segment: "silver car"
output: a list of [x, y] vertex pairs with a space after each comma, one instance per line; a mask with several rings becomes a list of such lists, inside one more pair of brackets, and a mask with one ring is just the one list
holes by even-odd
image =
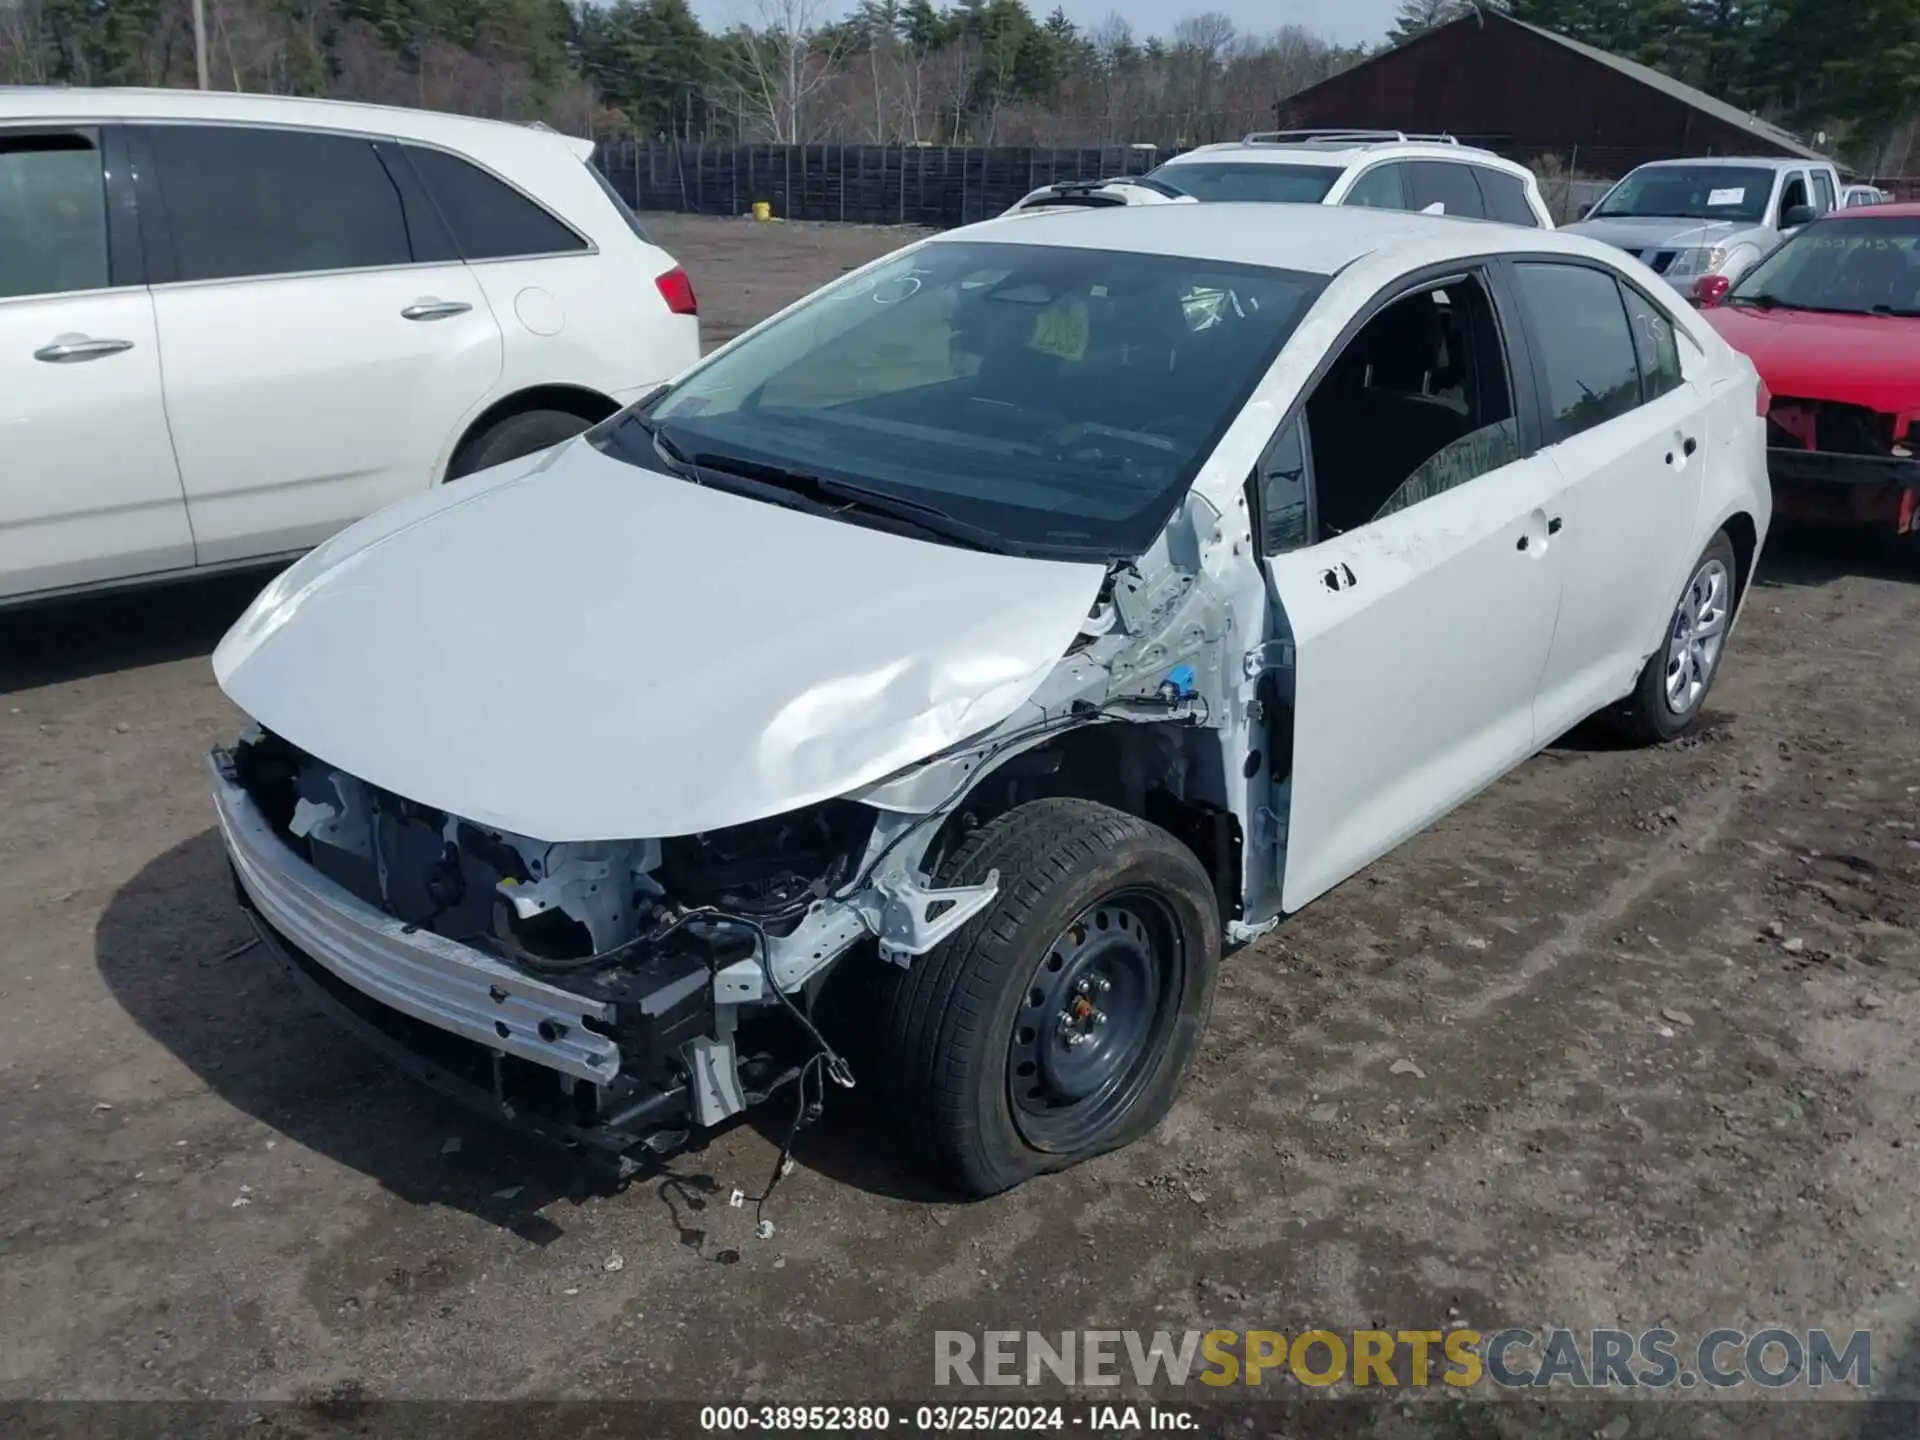
[[1722, 277], [1730, 285], [1793, 232], [1837, 207], [1842, 185], [1837, 170], [1829, 163], [1779, 157], [1666, 160], [1634, 169], [1569, 229], [1633, 253], [1680, 291], [1692, 295], [1708, 277]]

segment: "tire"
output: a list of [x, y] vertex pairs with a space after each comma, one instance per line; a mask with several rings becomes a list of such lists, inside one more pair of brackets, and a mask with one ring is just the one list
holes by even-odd
[[879, 1078], [906, 1138], [942, 1183], [969, 1196], [987, 1196], [1132, 1142], [1163, 1119], [1182, 1087], [1210, 1017], [1222, 948], [1218, 905], [1209, 877], [1194, 855], [1168, 831], [1087, 800], [1051, 799], [1020, 806], [976, 830], [941, 869], [944, 885], [978, 883], [997, 868], [1002, 888], [987, 909], [905, 972], [889, 965], [881, 1006]]
[[573, 412], [539, 408], [502, 417], [465, 441], [458, 450], [448, 468], [447, 480], [455, 480], [494, 466], [510, 462], [559, 444], [589, 428], [592, 422]]
[[[1629, 739], [1644, 745], [1664, 744], [1682, 737], [1695, 726], [1725, 654], [1725, 644], [1737, 605], [1737, 565], [1731, 540], [1724, 531], [1717, 533], [1697, 560], [1666, 627], [1661, 642], [1639, 677], [1633, 694], [1614, 712], [1615, 723]], [[1701, 614], [1718, 617], [1708, 621], [1717, 627], [1711, 636], [1682, 637], [1682, 627], [1693, 628]]]

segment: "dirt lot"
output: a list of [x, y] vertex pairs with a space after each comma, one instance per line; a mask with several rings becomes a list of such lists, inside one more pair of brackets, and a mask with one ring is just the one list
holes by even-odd
[[[212, 682], [206, 656], [257, 580], [0, 619], [0, 1398], [629, 1397], [840, 1399], [928, 1392], [934, 1328], [1067, 1327], [1573, 1325], [1873, 1328], [1876, 1379], [1916, 1390], [1920, 984], [1920, 585], [1840, 544], [1799, 544], [1769, 556], [1700, 736], [1652, 754], [1575, 735], [1231, 962], [1195, 1083], [1155, 1141], [985, 1204], [947, 1204], [898, 1164], [863, 1092], [838, 1096], [771, 1205], [776, 1235], [762, 1242], [728, 1192], [764, 1184], [788, 1110], [728, 1129], [660, 1175], [611, 1194], [397, 1078], [312, 1012], [245, 939], [203, 792], [201, 756], [239, 722]], [[906, 237], [903, 233], [663, 221], [658, 228], [693, 274], [715, 337]], [[1778, 1422], [1784, 1435], [1889, 1433], [1861, 1409], [1814, 1405]], [[1693, 1434], [1756, 1433], [1725, 1407], [1685, 1405]]]

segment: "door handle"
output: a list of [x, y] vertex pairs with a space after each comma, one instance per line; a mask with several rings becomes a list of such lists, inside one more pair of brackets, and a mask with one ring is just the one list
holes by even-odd
[[34, 358], [41, 362], [61, 364], [82, 362], [124, 352], [133, 348], [134, 342], [116, 339], [94, 339], [83, 337], [63, 337], [34, 351]]
[[1691, 457], [1696, 453], [1698, 446], [1696, 438], [1689, 437], [1684, 440], [1683, 448], [1683, 452], [1686, 456]]
[[1563, 529], [1563, 517], [1552, 517], [1548, 523], [1548, 531], [1549, 535], [1557, 535]]
[[429, 298], [409, 305], [400, 312], [403, 318], [413, 321], [426, 321], [447, 318], [469, 312], [473, 308], [469, 303], [456, 301], [440, 301]]

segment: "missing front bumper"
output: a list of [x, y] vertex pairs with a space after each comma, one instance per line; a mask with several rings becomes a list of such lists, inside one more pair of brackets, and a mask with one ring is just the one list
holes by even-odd
[[630, 1150], [657, 1142], [663, 1127], [686, 1124], [689, 1106], [684, 1086], [654, 1092], [618, 1111], [600, 1114], [581, 1102], [592, 1094], [583, 1086], [569, 1087], [564, 1076], [410, 1017], [353, 988], [280, 933], [259, 911], [235, 872], [235, 886], [242, 905], [269, 956], [326, 1017], [423, 1085], [498, 1124], [547, 1143], [612, 1160]]

